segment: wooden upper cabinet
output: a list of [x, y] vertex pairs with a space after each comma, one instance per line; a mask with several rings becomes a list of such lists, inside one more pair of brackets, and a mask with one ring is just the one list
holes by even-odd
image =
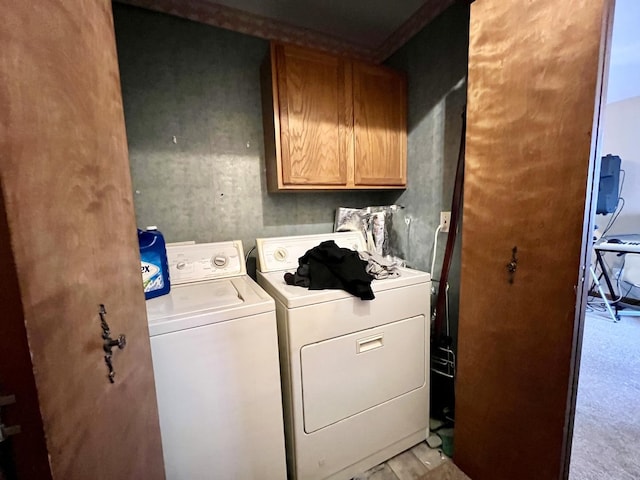
[[280, 109], [282, 176], [284, 185], [310, 184], [333, 185], [345, 185], [347, 181], [347, 153], [349, 138], [346, 126], [351, 107], [351, 90], [347, 91], [345, 79], [345, 62], [335, 57], [291, 47], [276, 46], [276, 52], [278, 96]]
[[354, 136], [354, 185], [387, 185], [406, 186], [406, 81], [405, 76], [396, 71], [383, 67], [361, 63], [353, 63], [353, 78], [354, 120], [353, 124]]
[[383, 67], [354, 62], [349, 59], [294, 46], [272, 43], [269, 56], [262, 66], [262, 93], [268, 189], [273, 191], [404, 188], [406, 184], [406, 84], [404, 75]]

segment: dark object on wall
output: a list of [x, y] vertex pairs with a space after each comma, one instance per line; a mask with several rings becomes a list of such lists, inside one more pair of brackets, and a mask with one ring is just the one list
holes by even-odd
[[617, 208], [620, 196], [620, 181], [621, 159], [619, 156], [609, 154], [601, 158], [601, 167], [599, 181], [597, 207], [596, 214], [609, 214], [614, 213]]
[[[438, 293], [436, 303], [434, 327], [432, 333], [431, 356], [431, 368], [432, 376], [431, 417], [453, 422], [455, 418], [455, 391], [456, 349], [450, 329], [447, 307], [447, 284], [462, 211], [464, 176], [466, 129], [466, 104], [462, 113], [462, 122], [460, 143], [451, 209], [451, 220], [439, 282]], [[437, 396], [434, 392], [440, 392]]]
[[445, 326], [446, 308], [446, 293], [448, 278], [452, 260], [453, 251], [458, 231], [458, 225], [462, 211], [462, 202], [463, 194], [465, 154], [466, 118], [466, 104], [462, 114], [461, 139], [452, 201], [450, 230], [447, 239], [444, 258], [439, 283], [434, 330], [434, 340], [439, 340], [451, 346], [451, 340], [449, 332], [444, 330]]

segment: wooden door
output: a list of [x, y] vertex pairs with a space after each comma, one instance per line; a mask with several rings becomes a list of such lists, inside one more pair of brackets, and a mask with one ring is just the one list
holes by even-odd
[[271, 48], [275, 49], [278, 92], [280, 128], [282, 181], [284, 185], [346, 185], [348, 173], [348, 159], [351, 154], [351, 126], [352, 108], [350, 70], [349, 65], [341, 58], [291, 46], [278, 45]]
[[[480, 0], [471, 5], [468, 93], [468, 120], [462, 240], [462, 252], [454, 461], [474, 480], [547, 480], [562, 478], [568, 452], [567, 441], [570, 434], [576, 343], [580, 336], [581, 273], [589, 234], [584, 222], [591, 203], [590, 187], [597, 149], [597, 130], [603, 69], [603, 46], [610, 8], [608, 0], [509, 2], [501, 0]], [[511, 276], [507, 268], [516, 246], [517, 270]]]
[[[164, 478], [161, 445], [145, 308], [141, 282], [123, 113], [110, 0], [74, 0], [39, 2], [1, 1], [3, 19], [0, 25], [0, 150], [2, 154], [2, 214], [0, 225], [3, 315], [0, 355], [0, 394], [16, 393], [17, 403], [2, 410], [24, 430], [10, 440], [15, 470], [19, 478], [88, 479]], [[115, 384], [109, 383], [98, 305], [105, 304], [112, 335], [126, 334], [127, 347], [114, 353]]]
[[373, 185], [406, 186], [406, 118], [407, 114], [406, 79], [404, 75], [384, 67], [354, 62], [353, 69], [353, 91], [354, 105], [353, 109], [354, 149], [354, 181], [356, 186]]

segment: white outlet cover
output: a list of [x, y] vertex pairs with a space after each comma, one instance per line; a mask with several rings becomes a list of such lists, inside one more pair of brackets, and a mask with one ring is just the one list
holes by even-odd
[[451, 220], [451, 212], [447, 211], [442, 211], [440, 217], [440, 222], [441, 232], [445, 233], [449, 232], [449, 228]]

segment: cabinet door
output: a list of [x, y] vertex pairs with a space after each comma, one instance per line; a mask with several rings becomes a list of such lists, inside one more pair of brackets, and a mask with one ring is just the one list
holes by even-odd
[[354, 130], [354, 181], [356, 186], [373, 185], [406, 186], [406, 81], [405, 76], [398, 72], [383, 67], [355, 62], [353, 66]]
[[347, 79], [349, 66], [340, 58], [290, 46], [275, 46], [280, 128], [282, 181], [284, 185], [347, 185], [347, 161], [351, 139], [351, 92], [350, 83]]
[[[607, 18], [609, 0], [512, 2], [485, 0], [471, 4], [468, 92], [468, 120], [463, 219], [454, 461], [474, 480], [555, 480], [565, 477], [570, 441], [576, 354], [585, 294], [580, 294], [591, 233], [589, 227], [592, 180], [596, 156], [603, 66], [602, 32]], [[507, 269], [516, 246], [517, 268], [512, 276]]]
[[[3, 421], [11, 415], [11, 423], [20, 424], [23, 431], [10, 439], [17, 478], [58, 479], [62, 480], [163, 479], [164, 473], [145, 304], [142, 288], [111, 6], [110, 0], [68, 0], [61, 2], [39, 2], [37, 8], [29, 2], [3, 2], [3, 20], [0, 24], [0, 112], [2, 159], [2, 220], [0, 224], [0, 263], [3, 267], [3, 313], [0, 358], [1, 394], [16, 393], [16, 404], [3, 408]], [[125, 333], [127, 342], [125, 349], [114, 348], [115, 384], [109, 381], [98, 305], [105, 304], [112, 337]]]

